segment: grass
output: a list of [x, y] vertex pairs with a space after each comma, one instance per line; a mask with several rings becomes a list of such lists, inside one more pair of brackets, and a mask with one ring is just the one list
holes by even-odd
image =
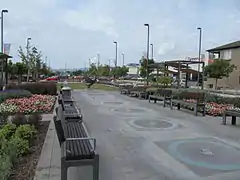
[[[106, 85], [102, 84], [95, 84], [93, 85], [92, 85], [90, 89], [95, 89], [99, 90], [112, 91], [118, 90], [118, 88], [116, 87]], [[87, 87], [86, 83], [67, 83], [69, 84], [67, 85], [73, 89], [86, 89]], [[59, 90], [61, 85], [59, 84], [58, 84], [58, 88]]]

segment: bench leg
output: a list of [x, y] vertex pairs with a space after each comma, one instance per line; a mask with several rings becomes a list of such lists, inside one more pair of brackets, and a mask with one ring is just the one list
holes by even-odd
[[163, 107], [166, 107], [166, 99], [164, 97], [163, 103]]
[[93, 180], [99, 180], [99, 157], [97, 154], [95, 157], [95, 160], [93, 168]]
[[158, 102], [156, 101], [158, 100], [154, 99], [154, 103]]
[[206, 111], [205, 104], [202, 108], [202, 116], [205, 116], [206, 115]]
[[180, 110], [180, 103], [177, 104], [177, 109]]
[[232, 116], [232, 125], [236, 125], [236, 116]]
[[198, 105], [196, 104], [194, 108], [194, 115], [197, 116], [198, 114]]
[[62, 159], [61, 166], [61, 180], [67, 180], [67, 173], [68, 169], [64, 162], [63, 161]]
[[173, 110], [173, 104], [171, 99], [170, 102], [170, 109]]
[[224, 112], [223, 117], [223, 122], [222, 120], [223, 125], [226, 125], [226, 114]]

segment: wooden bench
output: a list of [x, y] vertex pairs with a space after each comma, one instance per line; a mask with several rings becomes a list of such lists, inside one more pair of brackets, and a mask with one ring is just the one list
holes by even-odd
[[240, 112], [233, 110], [226, 110], [223, 114], [223, 122], [222, 122], [225, 126], [227, 123], [227, 116], [231, 116], [232, 118], [232, 122], [231, 123], [232, 125], [236, 125], [236, 117], [240, 117]]
[[62, 121], [56, 116], [54, 116], [54, 122], [56, 130], [57, 135], [61, 149], [61, 180], [67, 180], [67, 175], [68, 169], [69, 167], [90, 166], [88, 165], [93, 166], [93, 180], [99, 180], [99, 156], [96, 152], [95, 150], [96, 146], [96, 139], [89, 136], [83, 123], [81, 122], [70, 122], [66, 123]]
[[146, 99], [146, 94], [147, 96], [146, 88], [147, 90], [148, 86], [137, 86], [135, 87], [134, 87], [129, 90], [129, 94], [128, 95], [132, 97], [138, 97], [139, 99], [144, 98]]
[[[171, 100], [171, 104], [170, 106], [172, 110], [173, 108], [173, 106], [176, 105], [178, 109], [179, 111], [182, 105], [193, 107], [195, 117], [196, 116], [198, 115], [199, 107], [201, 110], [202, 116], [205, 116], [205, 93], [203, 92], [183, 92], [179, 94], [181, 95], [177, 97], [180, 99], [173, 99]], [[193, 100], [193, 102], [188, 102], [185, 100]], [[181, 96], [181, 100], [180, 98]]]
[[127, 94], [125, 95], [129, 94], [129, 90], [134, 86], [132, 85], [121, 85], [120, 87], [119, 85], [120, 93], [121, 94]]
[[164, 103], [163, 102], [163, 107], [166, 107], [166, 103], [167, 104], [171, 105], [172, 95], [172, 90], [166, 89], [157, 89], [156, 93], [153, 95], [149, 95], [149, 102], [150, 104], [151, 100], [153, 100], [155, 104], [158, 101], [163, 101]]
[[76, 101], [61, 101], [60, 106], [59, 105], [58, 109], [61, 109], [57, 112], [59, 116], [60, 117], [64, 120], [67, 121], [82, 121], [83, 117], [83, 116], [80, 110], [77, 106], [75, 102]]

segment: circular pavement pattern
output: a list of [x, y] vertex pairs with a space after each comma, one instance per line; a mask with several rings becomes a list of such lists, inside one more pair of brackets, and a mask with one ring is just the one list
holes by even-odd
[[116, 105], [124, 104], [121, 102], [102, 102], [102, 104]]
[[182, 162], [189, 165], [214, 170], [228, 171], [233, 170], [240, 170], [240, 152], [238, 149], [216, 140], [215, 141], [210, 139], [192, 139], [190, 140], [184, 140], [176, 141], [170, 144], [168, 148], [171, 155]]
[[132, 122], [134, 123], [134, 124], [141, 127], [146, 128], [152, 128], [156, 129], [157, 128], [161, 128], [165, 129], [169, 128], [173, 126], [173, 124], [166, 121], [160, 120], [136, 120]]
[[111, 111], [114, 111], [124, 113], [132, 113], [130, 112], [135, 113], [142, 113], [146, 111], [144, 109], [132, 108], [118, 108], [116, 109], [111, 109]]

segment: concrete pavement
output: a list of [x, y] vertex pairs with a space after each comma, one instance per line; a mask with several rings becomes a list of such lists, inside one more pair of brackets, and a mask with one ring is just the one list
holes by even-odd
[[[91, 135], [97, 139], [97, 150], [100, 155], [100, 180], [204, 180], [238, 180], [240, 176], [240, 145], [239, 143], [240, 131], [239, 127], [232, 127], [231, 125], [223, 126], [220, 118], [206, 117], [196, 117], [189, 113], [163, 108], [161, 105], [151, 104], [144, 100], [140, 100], [121, 95], [117, 92], [108, 92], [93, 90], [75, 91], [72, 94], [83, 112], [84, 121]], [[43, 150], [42, 156], [39, 162], [36, 179], [41, 180], [55, 180], [60, 179], [60, 150], [54, 128], [52, 122], [48, 134]], [[69, 180], [81, 179], [88, 180], [92, 178], [92, 170], [89, 166], [85, 168], [73, 168], [69, 170]]]

